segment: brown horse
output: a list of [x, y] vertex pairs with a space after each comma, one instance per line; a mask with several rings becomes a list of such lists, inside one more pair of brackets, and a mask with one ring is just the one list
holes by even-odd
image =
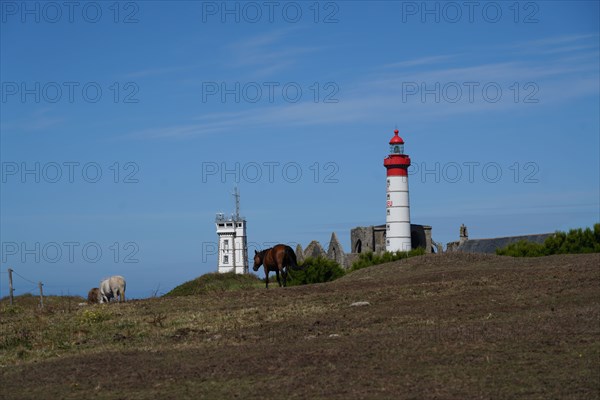
[[[271, 248], [259, 252], [255, 251], [253, 271], [257, 271], [261, 265], [264, 265], [264, 270], [266, 277], [266, 288], [268, 288], [269, 280], [269, 271], [275, 271], [279, 287], [286, 285], [289, 268], [298, 269], [296, 256], [291, 247], [283, 244], [279, 244]], [[280, 278], [280, 272], [283, 279], [283, 285], [282, 284]]]

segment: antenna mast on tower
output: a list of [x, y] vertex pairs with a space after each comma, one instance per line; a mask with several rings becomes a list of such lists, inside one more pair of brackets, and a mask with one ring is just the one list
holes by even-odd
[[234, 188], [234, 192], [233, 195], [235, 198], [235, 207], [236, 205], [235, 219], [236, 221], [240, 219], [240, 194], [239, 194], [237, 186]]

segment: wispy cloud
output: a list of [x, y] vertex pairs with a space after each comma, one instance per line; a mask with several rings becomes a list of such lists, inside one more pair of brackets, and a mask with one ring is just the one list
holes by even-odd
[[47, 130], [60, 125], [65, 121], [65, 118], [55, 114], [56, 112], [53, 108], [47, 107], [33, 111], [27, 118], [16, 119], [12, 121], [8, 121], [4, 120], [0, 122], [1, 129], [4, 134], [12, 132], [37, 132]]
[[227, 66], [235, 68], [254, 68], [253, 73], [257, 76], [267, 76], [297, 64], [300, 59], [308, 54], [322, 50], [322, 48], [317, 46], [300, 46], [290, 44], [290, 37], [301, 28], [292, 27], [287, 29], [277, 30], [267, 33], [246, 38], [242, 40], [226, 46], [227, 54]]
[[192, 70], [201, 67], [201, 64], [193, 64], [195, 65], [179, 66], [173, 66], [155, 67], [142, 69], [128, 73], [124, 74], [123, 77], [128, 79], [137, 78], [144, 78], [152, 76], [156, 76], [160, 75], [171, 74]]
[[520, 43], [516, 44], [515, 47], [551, 47], [564, 44], [576, 42], [580, 42], [585, 40], [592, 39], [597, 40], [599, 36], [597, 33], [589, 33], [591, 34], [568, 35], [554, 36], [546, 38], [527, 41]]
[[528, 41], [512, 44], [510, 47], [519, 51], [519, 54], [532, 55], [551, 55], [559, 53], [580, 53], [584, 51], [589, 53], [589, 50], [598, 50], [598, 43], [599, 35], [595, 33], [594, 34], [570, 35], [555, 36], [547, 38]]
[[314, 103], [310, 102], [265, 107], [241, 112], [223, 112], [201, 115], [196, 123], [176, 125], [147, 129], [129, 133], [128, 137], [139, 138], [177, 138], [193, 136], [200, 136], [241, 129], [281, 126], [307, 126], [324, 125], [355, 122], [369, 117], [369, 107], [364, 107], [363, 103], [357, 104], [355, 99], [350, 101], [333, 104]]
[[392, 63], [383, 65], [382, 68], [386, 69], [390, 68], [405, 68], [409, 67], [429, 65], [438, 64], [442, 62], [451, 60], [457, 57], [457, 55], [441, 55], [437, 56], [432, 56], [413, 59]]
[[[573, 52], [569, 57], [557, 53], [549, 63], [546, 57], [530, 57], [523, 59], [507, 55], [502, 62], [466, 65], [449, 68], [442, 61], [459, 59], [459, 55], [435, 55], [372, 68], [372, 75], [359, 77], [350, 84], [340, 83], [339, 102], [331, 104], [307, 101], [294, 104], [253, 104], [251, 109], [234, 112], [221, 112], [201, 115], [190, 118], [190, 123], [145, 130], [129, 134], [135, 137], [154, 138], [171, 138], [211, 134], [244, 128], [338, 125], [385, 118], [392, 114], [398, 120], [417, 121], [451, 115], [498, 112], [543, 104], [564, 102], [583, 96], [597, 95], [598, 81], [598, 61], [585, 56], [589, 50], [581, 49]], [[441, 87], [449, 83], [457, 84], [463, 91], [460, 101], [453, 102], [443, 98], [438, 101], [430, 94], [424, 102], [421, 95], [405, 96], [406, 83], [416, 84], [420, 91], [422, 83], [431, 90], [437, 83]], [[249, 48], [277, 43], [286, 35], [282, 31], [248, 39], [247, 44]], [[499, 85], [502, 91], [502, 98], [496, 102], [487, 101], [482, 94], [483, 86], [491, 82]], [[552, 38], [541, 43], [570, 43], [574, 46], [581, 46], [578, 41], [589, 40], [590, 34], [565, 38]], [[533, 94], [538, 103], [524, 105], [521, 97], [515, 102], [513, 89], [515, 82], [519, 84], [522, 96]], [[465, 81], [477, 83], [474, 101], [470, 101]], [[426, 66], [399, 73], [392, 69], [410, 66]], [[260, 66], [262, 58], [256, 55], [254, 60], [246, 61]], [[533, 89], [524, 89], [524, 84], [533, 83]]]

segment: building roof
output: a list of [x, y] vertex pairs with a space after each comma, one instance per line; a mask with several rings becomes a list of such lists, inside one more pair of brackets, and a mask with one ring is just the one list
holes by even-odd
[[470, 253], [482, 253], [495, 254], [496, 249], [503, 248], [513, 243], [523, 240], [541, 244], [549, 237], [553, 235], [553, 233], [547, 233], [543, 234], [537, 234], [505, 237], [482, 239], [470, 239], [459, 245], [456, 251]]

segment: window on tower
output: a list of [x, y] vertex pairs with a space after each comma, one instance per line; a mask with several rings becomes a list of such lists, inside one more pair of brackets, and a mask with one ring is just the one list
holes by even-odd
[[226, 264], [230, 263], [229, 262], [229, 256], [227, 255], [225, 255], [223, 259], [223, 263]]

